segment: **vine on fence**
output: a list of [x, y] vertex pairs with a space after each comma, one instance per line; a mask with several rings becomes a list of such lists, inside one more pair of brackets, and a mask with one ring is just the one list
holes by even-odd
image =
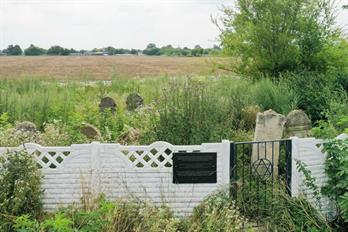
[[343, 140], [331, 140], [324, 144], [324, 150], [327, 155], [325, 167], [325, 171], [328, 177], [327, 185], [323, 187], [323, 193], [333, 200], [336, 201], [339, 213], [339, 215], [344, 222], [348, 224], [348, 139]]
[[320, 210], [322, 209], [322, 205], [320, 200], [321, 198], [321, 193], [320, 189], [316, 184], [316, 178], [312, 176], [312, 174], [310, 170], [308, 169], [307, 168], [306, 164], [299, 160], [296, 160], [296, 162], [297, 170], [304, 175], [304, 183], [308, 189], [312, 191], [314, 198], [315, 196], [316, 202]]

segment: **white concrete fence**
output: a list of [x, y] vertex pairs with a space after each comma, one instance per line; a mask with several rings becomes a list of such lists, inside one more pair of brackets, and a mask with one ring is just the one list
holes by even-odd
[[[229, 186], [229, 154], [230, 144], [228, 140], [221, 143], [214, 143], [190, 146], [177, 146], [164, 142], [157, 142], [147, 146], [123, 146], [119, 144], [103, 144], [96, 142], [90, 144], [74, 145], [67, 147], [45, 147], [35, 144], [25, 144], [24, 147], [28, 153], [34, 156], [38, 164], [42, 167], [44, 195], [44, 208], [49, 211], [74, 203], [79, 203], [84, 195], [91, 193], [94, 197], [103, 192], [108, 199], [135, 197], [141, 200], [148, 200], [157, 204], [166, 204], [178, 215], [188, 214], [207, 196], [223, 186]], [[217, 183], [211, 184], [174, 184], [172, 169], [173, 164], [172, 159], [173, 152], [213, 152], [217, 154]], [[8, 150], [22, 150], [23, 146], [16, 148], [0, 148], [0, 155]]]
[[[324, 186], [327, 180], [327, 177], [325, 173], [325, 168], [326, 154], [322, 150], [324, 141], [320, 139], [310, 138], [298, 139], [300, 138], [292, 138], [292, 177], [291, 192], [293, 197], [296, 197], [300, 195], [304, 195], [314, 206], [321, 210], [324, 215], [328, 218], [334, 218], [336, 214], [336, 208], [334, 202], [330, 201], [327, 197], [320, 195], [320, 201], [318, 201], [310, 188], [306, 185], [305, 180], [304, 174], [298, 171], [296, 167], [296, 163], [300, 162], [305, 165], [306, 169], [311, 172], [311, 177], [315, 178], [315, 184], [319, 190]], [[338, 135], [337, 139], [347, 139], [348, 137], [347, 135], [343, 134], [339, 136]]]
[[[103, 192], [108, 199], [113, 199], [131, 196], [141, 200], [148, 200], [157, 204], [166, 204], [178, 215], [189, 214], [205, 197], [221, 188], [229, 186], [230, 182], [230, 141], [189, 146], [178, 146], [163, 142], [157, 142], [147, 146], [123, 146], [119, 144], [103, 144], [96, 142], [89, 144], [74, 145], [67, 147], [45, 147], [31, 143], [15, 148], [0, 148], [0, 155], [10, 150], [20, 150], [24, 148], [30, 154], [34, 156], [38, 164], [42, 167], [44, 195], [44, 208], [49, 211], [74, 203], [79, 203], [84, 195], [89, 194], [97, 195]], [[213, 152], [217, 154], [217, 183], [211, 184], [173, 184], [172, 156], [174, 152]], [[315, 199], [305, 184], [303, 175], [296, 170], [296, 160], [304, 163], [316, 179], [316, 183], [320, 188], [325, 183], [326, 179], [324, 171], [325, 156], [317, 145], [323, 141], [312, 138], [302, 139], [292, 138], [292, 177], [291, 188], [292, 196], [297, 196], [304, 192], [314, 204]], [[327, 198], [322, 198], [323, 209], [327, 213], [333, 210]]]

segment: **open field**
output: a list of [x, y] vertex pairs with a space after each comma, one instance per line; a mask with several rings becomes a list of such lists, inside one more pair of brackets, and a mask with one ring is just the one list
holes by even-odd
[[203, 75], [218, 74], [216, 67], [216, 62], [226, 62], [225, 58], [195, 57], [190, 58], [184, 57], [158, 57], [136, 56], [104, 56], [100, 57], [94, 56], [65, 57], [53, 56], [42, 56], [38, 57], [0, 57], [0, 79], [15, 78], [19, 78], [23, 76], [32, 76], [50, 79], [86, 79], [105, 80], [110, 79], [114, 75], [129, 77], [136, 77], [168, 75], [172, 76], [193, 75]]

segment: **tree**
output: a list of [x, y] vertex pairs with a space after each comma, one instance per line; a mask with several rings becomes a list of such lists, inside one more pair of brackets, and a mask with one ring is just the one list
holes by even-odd
[[78, 51], [72, 48], [69, 50], [71, 55], [71, 53], [78, 53]]
[[115, 54], [129, 54], [130, 52], [130, 50], [121, 48], [119, 48], [115, 50]]
[[18, 45], [9, 45], [7, 49], [4, 50], [4, 51], [7, 55], [14, 56], [18, 56], [23, 54], [23, 52], [20, 46]]
[[149, 43], [151, 44], [148, 44], [146, 48], [143, 52], [145, 55], [154, 56], [162, 55], [161, 54], [161, 50], [160, 48], [156, 48], [158, 47], [153, 43]]
[[71, 52], [71, 50], [64, 48], [60, 46], [56, 45], [57, 46], [52, 46], [47, 50], [47, 54], [50, 55], [66, 56], [70, 54]]
[[192, 50], [191, 52], [192, 56], [202, 56], [204, 52], [204, 50], [200, 45], [196, 45]]
[[135, 55], [139, 54], [138, 53], [138, 50], [134, 49], [131, 49], [130, 52], [130, 54]]
[[225, 53], [239, 57], [242, 64], [240, 67], [242, 71], [260, 72], [277, 76], [281, 72], [288, 71], [293, 71], [298, 69], [315, 70], [326, 70], [326, 61], [322, 54], [323, 51], [340, 32], [334, 28], [334, 19], [332, 6], [329, 0], [310, 0], [306, 1], [300, 0], [236, 0], [236, 10], [229, 8], [224, 8], [224, 15], [220, 21], [216, 20], [214, 21], [219, 27], [222, 32], [220, 37]]
[[108, 55], [112, 55], [116, 54], [116, 49], [114, 47], [110, 46], [107, 47], [103, 49]]
[[30, 47], [24, 50], [24, 54], [27, 56], [38, 56], [46, 54], [46, 50], [42, 48], [36, 47], [35, 45], [31, 44]]
[[180, 49], [180, 52], [182, 56], [191, 56], [191, 50], [187, 47], [182, 48], [184, 49]]

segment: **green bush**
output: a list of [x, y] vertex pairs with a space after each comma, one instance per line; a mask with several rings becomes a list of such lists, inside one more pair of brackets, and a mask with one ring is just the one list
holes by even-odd
[[221, 191], [208, 197], [199, 205], [194, 210], [191, 216], [186, 218], [182, 217], [175, 217], [167, 206], [157, 207], [149, 203], [132, 200], [119, 200], [112, 202], [106, 200], [102, 197], [98, 199], [93, 207], [78, 208], [74, 206], [62, 209], [57, 212], [48, 215], [43, 219], [39, 220], [33, 219], [27, 215], [18, 216], [14, 220], [14, 229], [18, 232], [43, 232], [47, 231], [58, 232], [73, 232], [77, 231], [84, 232], [140, 232], [144, 231], [159, 232], [165, 231], [172, 232], [194, 232], [198, 231], [211, 232], [216, 232], [259, 231], [252, 228], [253, 225], [258, 224], [260, 231], [323, 231], [327, 232], [332, 231], [330, 227], [320, 213], [315, 209], [302, 197], [296, 198], [292, 198], [282, 191], [273, 191], [274, 196], [270, 204], [263, 206], [270, 210], [259, 218], [252, 217], [248, 221], [230, 197], [228, 191]]
[[222, 191], [218, 193], [211, 196], [206, 199], [198, 206], [194, 210], [193, 214], [190, 219], [190, 227], [189, 231], [220, 232], [233, 232], [240, 231], [246, 226], [247, 220], [240, 214], [239, 210], [235, 205], [234, 201], [230, 197], [228, 191]]
[[197, 144], [204, 142], [208, 142], [213, 140], [214, 131], [218, 130], [221, 125], [226, 118], [223, 118], [224, 109], [221, 106], [220, 99], [212, 94], [205, 84], [198, 82], [189, 79], [186, 83], [173, 83], [167, 88], [164, 91], [158, 107], [159, 113], [159, 123], [156, 128], [157, 138], [158, 140], [167, 141], [176, 144]]
[[279, 113], [286, 115], [292, 110], [297, 109], [298, 103], [300, 96], [296, 92], [296, 91], [288, 87], [287, 85], [279, 83], [274, 83], [269, 79], [264, 79], [266, 80], [261, 80], [255, 83], [250, 87], [249, 94], [253, 96], [253, 100], [257, 106], [258, 105], [264, 110], [272, 109]]
[[60, 211], [42, 221], [33, 220], [25, 215], [17, 218], [15, 221], [15, 227], [17, 232], [43, 231], [58, 232], [73, 232], [77, 231], [82, 232], [140, 232], [144, 231], [159, 232], [166, 231], [170, 232], [183, 231], [187, 231], [185, 221], [179, 218], [175, 218], [168, 207], [156, 207], [150, 204], [143, 202], [120, 200], [113, 202], [107, 201], [102, 197], [97, 203], [96, 207], [90, 210], [84, 210], [72, 207], [67, 208]]
[[328, 120], [320, 120], [317, 126], [312, 129], [311, 132], [312, 135], [317, 138], [322, 138], [331, 139], [343, 133], [348, 133], [348, 97], [344, 97], [341, 99], [336, 99], [335, 101], [331, 102], [329, 108], [325, 111], [323, 113]]
[[11, 224], [11, 220], [13, 216], [27, 215], [31, 218], [39, 218], [42, 214], [42, 196], [43, 192], [41, 188], [41, 173], [32, 157], [24, 151], [19, 152], [9, 152], [0, 156], [0, 184], [1, 188], [0, 195], [0, 230], [3, 231], [9, 230]]
[[237, 204], [240, 208], [241, 213], [247, 217], [251, 223], [254, 223], [265, 229], [265, 231], [283, 232], [296, 231], [331, 231], [331, 227], [327, 222], [324, 216], [315, 208], [310, 204], [304, 196], [292, 197], [286, 192], [284, 186], [277, 184], [272, 185], [269, 183], [267, 188], [261, 183], [246, 183], [238, 191], [244, 195], [239, 197], [237, 200]]
[[82, 232], [141, 232], [145, 231], [158, 232], [168, 231], [169, 232], [193, 232], [200, 231], [211, 232], [240, 231], [246, 221], [240, 214], [234, 204], [229, 197], [227, 192], [223, 191], [209, 197], [196, 208], [192, 216], [188, 218], [179, 217], [175, 217], [168, 207], [163, 206], [157, 207], [149, 203], [130, 200], [118, 200], [113, 202], [105, 200], [103, 197], [99, 198], [95, 206], [89, 209], [81, 209], [72, 206], [61, 210], [53, 214], [49, 215], [43, 220], [36, 220], [26, 215], [16, 217], [14, 227], [16, 232], [42, 232], [46, 231], [53, 232], [73, 232], [77, 231]]
[[291, 71], [307, 70], [325, 72], [330, 69], [340, 70], [345, 69], [348, 63], [347, 56], [348, 47], [346, 42], [335, 24], [334, 4], [327, 0], [294, 1], [282, 0], [261, 0], [257, 1], [237, 0], [233, 9], [228, 7], [223, 8], [223, 17], [215, 22], [222, 32], [220, 36], [224, 51], [228, 55], [239, 58], [242, 61], [238, 71], [247, 72], [254, 74], [259, 72], [273, 76], [277, 76], [281, 73]]
[[[288, 88], [282, 84], [275, 84], [268, 80], [254, 81], [229, 77], [225, 77], [220, 79], [190, 79], [183, 81], [176, 80], [168, 85], [163, 91], [157, 104], [157, 108], [159, 112], [159, 121], [156, 128], [157, 140], [165, 140], [175, 144], [194, 144], [208, 142], [217, 142], [223, 139], [241, 139], [243, 140], [250, 139], [250, 135], [242, 138], [236, 134], [248, 134], [247, 131], [253, 129], [255, 122], [257, 112], [270, 109], [274, 109], [280, 113], [286, 114], [297, 106], [297, 96], [293, 90]], [[254, 114], [246, 116], [246, 112]]]
[[342, 95], [345, 95], [340, 85], [338, 85], [336, 76], [327, 74], [322, 74], [315, 72], [303, 72], [298, 74], [292, 73], [284, 74], [282, 80], [298, 97], [298, 108], [303, 109], [309, 115], [313, 122], [317, 121], [321, 119], [325, 119], [325, 115], [322, 114], [322, 112], [326, 112], [330, 107], [330, 103], [338, 98]]
[[0, 147], [16, 147], [25, 143], [37, 143], [46, 146], [64, 146], [71, 145], [72, 139], [70, 135], [67, 130], [66, 126], [59, 122], [55, 122], [53, 123], [45, 124], [43, 131], [33, 132], [25, 132], [16, 130], [10, 123], [6, 126], [2, 127], [0, 125]]

